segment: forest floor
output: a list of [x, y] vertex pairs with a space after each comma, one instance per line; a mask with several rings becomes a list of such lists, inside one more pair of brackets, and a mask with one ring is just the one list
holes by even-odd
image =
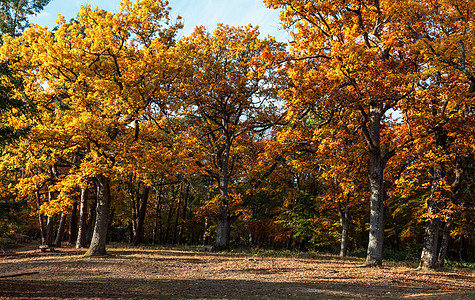
[[[401, 263], [385, 263], [383, 268], [364, 268], [364, 259], [352, 258], [343, 259], [330, 255], [319, 255], [314, 258], [290, 257], [278, 257], [245, 253], [213, 253], [175, 248], [131, 247], [116, 244], [108, 246], [108, 255], [103, 257], [83, 257], [85, 251], [65, 247], [56, 252], [41, 253], [36, 246], [32, 245], [6, 253], [0, 254], [0, 299], [224, 299], [475, 299], [475, 270], [471, 268], [445, 268], [441, 270], [419, 270]], [[4, 277], [28, 272], [28, 276]]]

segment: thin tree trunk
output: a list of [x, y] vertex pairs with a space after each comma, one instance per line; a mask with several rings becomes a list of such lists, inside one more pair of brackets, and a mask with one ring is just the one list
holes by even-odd
[[129, 243], [132, 245], [137, 235], [136, 228], [137, 230], [137, 224], [138, 206], [139, 198], [137, 194], [138, 194], [138, 188], [136, 193], [134, 186], [134, 175], [132, 172], [129, 176], [129, 194], [131, 201], [131, 225], [132, 233], [129, 238]]
[[204, 246], [208, 245], [209, 242], [208, 239], [209, 238], [207, 233], [208, 227], [209, 229], [208, 219], [206, 216], [204, 220], [204, 225], [203, 240], [203, 244]]
[[341, 241], [340, 252], [340, 256], [342, 257], [346, 257], [347, 255], [348, 243], [349, 221], [349, 196], [347, 195], [345, 202], [343, 205], [339, 200], [337, 204], [337, 209], [339, 214], [341, 230], [342, 237]]
[[144, 220], [145, 220], [147, 204], [150, 190], [150, 187], [146, 186], [140, 198], [140, 205], [138, 213], [138, 219], [136, 225], [135, 235], [133, 241], [133, 245], [136, 246], [142, 241], [144, 230]]
[[190, 182], [188, 182], [184, 198], [182, 215], [180, 227], [178, 237], [178, 244], [181, 245], [183, 241], [183, 237], [184, 225], [186, 218], [186, 214], [188, 202], [189, 192], [190, 186]]
[[[439, 232], [440, 220], [437, 214], [439, 214], [440, 210], [439, 206], [442, 204], [438, 195], [444, 190], [440, 186], [440, 181], [446, 176], [443, 162], [439, 164], [436, 162], [433, 168], [433, 176], [430, 197], [427, 202], [429, 216], [435, 216], [429, 218], [426, 223], [425, 233], [419, 268], [435, 268], [437, 265]], [[447, 135], [445, 131], [442, 127], [437, 127], [435, 130], [435, 137], [437, 150], [444, 151], [447, 145]]]
[[[53, 246], [54, 240], [53, 242], [54, 236], [54, 218], [53, 216], [49, 216], [47, 217], [46, 234], [46, 242], [45, 242], [47, 246]], [[53, 193], [50, 189], [48, 192], [48, 203], [52, 203], [51, 202], [53, 199]]]
[[166, 229], [164, 242], [165, 244], [169, 242], [169, 233], [171, 225], [171, 222], [173, 210], [173, 202], [175, 198], [176, 194], [176, 189], [173, 185], [172, 188], [172, 193], [171, 198], [169, 202], [170, 207], [169, 208], [167, 219], [167, 224]]
[[77, 216], [77, 210], [78, 205], [77, 201], [75, 201], [72, 206], [70, 215], [69, 224], [69, 230], [68, 245], [73, 245], [76, 243], [78, 231]]
[[178, 223], [180, 215], [181, 204], [183, 196], [183, 182], [181, 182], [180, 185], [178, 200], [175, 218], [173, 234], [172, 244], [176, 244], [177, 240], [178, 227]]
[[107, 234], [109, 219], [110, 197], [109, 178], [102, 174], [97, 177], [97, 197], [96, 220], [94, 230], [90, 246], [86, 254], [88, 256], [93, 256], [106, 255], [106, 248]]
[[80, 203], [79, 216], [79, 221], [78, 232], [76, 242], [76, 248], [83, 248], [87, 246], [86, 234], [87, 230], [86, 225], [87, 227], [87, 189], [81, 189]]
[[162, 241], [161, 238], [162, 233], [161, 210], [161, 204], [162, 190], [162, 186], [160, 186], [160, 187], [156, 192], [157, 205], [156, 206], [155, 217], [153, 233], [152, 240], [152, 244], [155, 245], [157, 241], [160, 245]]
[[64, 212], [61, 212], [60, 222], [58, 228], [55, 241], [54, 244], [57, 247], [61, 247], [62, 240], [64, 235], [64, 231], [66, 222], [66, 216], [67, 216]]
[[111, 240], [111, 233], [110, 235], [112, 228], [112, 224], [115, 213], [115, 208], [111, 208], [110, 210], [108, 224], [108, 229], [107, 242], [110, 242]]
[[[452, 215], [449, 215], [445, 223], [444, 222], [444, 227], [442, 237], [440, 244], [440, 248], [438, 253], [437, 266], [442, 268], [444, 265], [449, 243], [450, 235], [451, 228], [453, 223]], [[462, 175], [464, 170], [462, 166], [462, 157], [457, 154], [455, 165], [455, 177], [451, 187], [451, 191], [449, 201], [450, 203], [454, 203], [462, 180]]]
[[42, 213], [40, 213], [41, 201], [39, 191], [35, 191], [35, 195], [37, 202], [37, 207], [39, 224], [41, 236], [41, 244], [44, 245], [46, 244], [46, 232]]

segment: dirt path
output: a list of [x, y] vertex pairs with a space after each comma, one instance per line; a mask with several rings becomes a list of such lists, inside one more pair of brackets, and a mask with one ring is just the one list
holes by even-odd
[[81, 255], [85, 252], [72, 249], [62, 249], [57, 253], [40, 253], [39, 250], [22, 252], [0, 258], [0, 275], [20, 273], [39, 272], [36, 274], [0, 279], [0, 299], [120, 299], [317, 299], [475, 299], [475, 275], [472, 269], [447, 269], [443, 272], [429, 271], [418, 271], [412, 268], [400, 266], [393, 266], [382, 268], [360, 268], [363, 261], [358, 259], [343, 260], [329, 255], [316, 259], [280, 258], [170, 250], [138, 249], [115, 247], [109, 249], [109, 257], [87, 258]]

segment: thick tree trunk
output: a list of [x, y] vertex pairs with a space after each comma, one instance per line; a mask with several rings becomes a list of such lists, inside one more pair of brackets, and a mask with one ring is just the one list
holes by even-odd
[[[426, 222], [425, 234], [423, 246], [419, 268], [435, 268], [436, 264], [438, 245], [439, 230], [440, 220], [436, 218], [437, 219], [431, 219]], [[430, 203], [431, 208], [428, 210], [430, 211], [434, 209], [434, 205]]]
[[230, 236], [231, 219], [230, 219], [228, 210], [226, 206], [223, 205], [219, 207], [219, 214], [217, 220], [217, 232], [216, 239], [214, 247], [214, 250], [219, 251], [224, 251], [229, 250]]
[[97, 198], [96, 219], [93, 236], [92, 237], [91, 244], [86, 254], [87, 256], [91, 256], [106, 255], [106, 250], [107, 232], [109, 220], [110, 193], [109, 184], [109, 178], [103, 175], [99, 175], [97, 178]]
[[77, 238], [75, 247], [78, 248], [83, 248], [87, 246], [86, 234], [87, 230], [86, 225], [87, 227], [87, 189], [81, 189], [80, 201], [79, 216], [79, 222]]
[[384, 176], [384, 171], [388, 157], [387, 152], [382, 153], [381, 149], [380, 136], [381, 127], [380, 123], [383, 115], [383, 109], [382, 104], [371, 104], [369, 114], [369, 131], [367, 135], [367, 139], [369, 146], [369, 172], [370, 194], [370, 223], [369, 238], [366, 262], [367, 266], [382, 266], [382, 257], [384, 237], [384, 203], [385, 197]]
[[57, 232], [56, 237], [54, 244], [57, 247], [61, 247], [62, 240], [64, 235], [65, 226], [66, 222], [66, 215], [63, 211], [61, 214], [60, 221]]
[[441, 243], [440, 242], [440, 247], [438, 255], [437, 264], [438, 267], [443, 267], [445, 263], [446, 254], [447, 254], [448, 247], [450, 236], [450, 232], [453, 220], [450, 216], [445, 223], [444, 226]]
[[338, 211], [340, 220], [341, 232], [342, 236], [340, 250], [340, 255], [341, 257], [345, 257], [347, 256], [349, 227], [349, 196], [347, 196], [344, 204], [343, 204], [339, 201], [338, 200], [337, 207]]
[[134, 246], [137, 246], [140, 242], [141, 244], [143, 236], [144, 230], [144, 220], [145, 220], [147, 204], [150, 190], [149, 186], [145, 187], [143, 192], [140, 198], [140, 205], [137, 217], [138, 217], [136, 224], [136, 228], [134, 237], [132, 242]]
[[88, 217], [87, 218], [88, 222], [87, 223], [86, 239], [86, 243], [88, 246], [91, 242], [93, 233], [96, 221], [96, 211], [98, 203], [97, 198], [97, 196], [92, 203], [89, 209]]
[[46, 238], [45, 243], [47, 246], [54, 246], [54, 217], [47, 216], [46, 234]]
[[72, 206], [70, 215], [69, 224], [69, 230], [68, 245], [73, 245], [76, 243], [78, 231], [77, 216], [77, 211], [78, 203], [74, 202]]
[[228, 207], [229, 195], [228, 196], [229, 180], [230, 173], [229, 166], [231, 141], [227, 140], [224, 147], [222, 155], [218, 159], [218, 163], [220, 171], [220, 175], [218, 179], [218, 185], [220, 193], [220, 197], [219, 210], [217, 221], [217, 232], [215, 244], [214, 248], [217, 251], [229, 250], [230, 236], [231, 220]]

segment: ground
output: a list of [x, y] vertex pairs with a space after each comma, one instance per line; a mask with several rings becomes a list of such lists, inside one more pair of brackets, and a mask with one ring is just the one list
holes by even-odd
[[[474, 269], [462, 268], [446, 268], [440, 271], [420, 270], [401, 264], [387, 264], [382, 268], [364, 268], [362, 259], [354, 258], [343, 259], [329, 255], [321, 255], [314, 258], [290, 257], [275, 257], [245, 253], [212, 253], [199, 251], [145, 247], [133, 248], [122, 245], [108, 246], [108, 255], [103, 257], [84, 257], [85, 249], [62, 248], [57, 252], [41, 253], [36, 246], [21, 249], [0, 255], [0, 299], [187, 299], [475, 299], [475, 278]], [[30, 274], [16, 277], [4, 277], [8, 275], [16, 275], [21, 273]]]

